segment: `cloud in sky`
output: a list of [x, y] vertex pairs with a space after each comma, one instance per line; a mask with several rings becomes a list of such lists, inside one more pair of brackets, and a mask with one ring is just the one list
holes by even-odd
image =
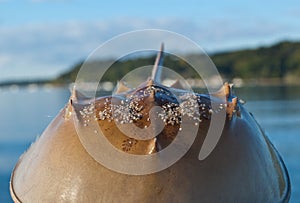
[[0, 81], [18, 78], [54, 77], [69, 68], [73, 64], [82, 59], [85, 59], [91, 51], [104, 42], [112, 37], [122, 33], [138, 29], [151, 28], [161, 28], [176, 32], [185, 35], [193, 40], [209, 52], [251, 46], [261, 43], [267, 44], [275, 41], [280, 40], [280, 36], [288, 37], [297, 37], [297, 30], [290, 32], [286, 36], [286, 30], [292, 29], [283, 24], [274, 24], [262, 21], [258, 23], [249, 23], [241, 24], [237, 22], [225, 20], [213, 20], [209, 22], [199, 24], [195, 22], [176, 18], [168, 18], [152, 20], [131, 18], [121, 18], [107, 21], [80, 22], [76, 21], [72, 21], [56, 23], [44, 23], [26, 24], [19, 26], [10, 26], [0, 27]]

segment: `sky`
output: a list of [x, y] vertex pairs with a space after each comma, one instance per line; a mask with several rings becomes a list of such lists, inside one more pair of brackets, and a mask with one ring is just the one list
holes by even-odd
[[266, 1], [257, 0], [245, 1], [236, 0], [220, 1], [188, 0], [184, 1], [172, 0], [161, 1], [157, 0], [108, 1], [58, 0], [0, 0], [0, 82], [11, 80], [25, 80], [41, 78], [53, 78], [71, 68], [73, 64], [85, 59], [91, 52], [101, 44], [115, 36], [123, 33], [140, 29], [164, 29], [184, 35], [197, 43], [208, 53], [249, 48], [254, 48], [260, 46], [268, 46], [283, 40], [300, 41], [300, 1], [296, 0], [278, 1], [280, 0]]

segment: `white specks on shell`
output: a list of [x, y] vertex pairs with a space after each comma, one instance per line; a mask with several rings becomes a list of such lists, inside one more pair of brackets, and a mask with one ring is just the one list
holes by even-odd
[[[181, 104], [180, 103], [181, 111], [181, 112], [183, 116], [187, 116], [195, 120], [200, 122], [200, 115], [198, 103], [197, 96], [193, 94], [189, 93], [190, 94], [185, 94], [182, 98], [183, 100]], [[204, 108], [203, 106], [202, 108]]]
[[[220, 112], [222, 110], [226, 109], [226, 104], [221, 103], [217, 109], [213, 110], [210, 105], [209, 98], [202, 99], [200, 95], [197, 95], [193, 93], [181, 93], [179, 96], [181, 102], [177, 103], [171, 101], [167, 103], [167, 100], [162, 97], [160, 101], [161, 103], [162, 112], [157, 112], [157, 118], [161, 118], [166, 125], [180, 125], [182, 121], [182, 117], [186, 116], [190, 119], [197, 125], [204, 119], [202, 118], [209, 119], [211, 114]], [[160, 94], [169, 97], [173, 96], [169, 92], [162, 88], [153, 86], [149, 86], [144, 89], [139, 90], [134, 94], [129, 95], [123, 99], [117, 104], [111, 103], [110, 99], [106, 98], [104, 104], [104, 108], [98, 112], [98, 114], [93, 118], [96, 120], [108, 120], [109, 123], [113, 120], [121, 124], [131, 123], [136, 122], [144, 117], [149, 123], [150, 119], [147, 112], [141, 112], [144, 108], [143, 104], [145, 97], [148, 97], [154, 94]], [[94, 105], [91, 104], [83, 109], [80, 113], [85, 120], [85, 124], [87, 125], [95, 109]], [[148, 128], [145, 125], [144, 128]]]
[[92, 118], [95, 118], [94, 113], [95, 108], [94, 103], [90, 103], [90, 104], [86, 106], [85, 105], [83, 109], [79, 111], [80, 114], [83, 120], [83, 124], [84, 126], [88, 126], [89, 121], [90, 122]]
[[125, 99], [121, 100], [120, 104], [115, 104], [110, 102], [106, 98], [106, 102], [103, 104], [105, 105], [103, 110], [99, 111], [98, 115], [99, 119], [99, 120], [103, 120], [107, 119], [110, 123], [112, 119], [113, 120], [121, 124], [130, 123], [132, 123], [142, 118], [142, 113], [140, 113], [144, 107], [142, 107], [144, 106], [139, 104], [140, 98], [136, 99], [130, 98], [132, 99]]
[[158, 116], [166, 123], [164, 124], [171, 125], [180, 124], [181, 120], [181, 114], [179, 105], [175, 103], [168, 103], [163, 105], [162, 106], [163, 112], [158, 114]]
[[[134, 99], [126, 99], [121, 101], [121, 105], [112, 105], [113, 111], [113, 118], [114, 118], [119, 120], [121, 124], [128, 123], [132, 123], [142, 118], [142, 116], [143, 116], [141, 112], [144, 107], [141, 105], [139, 103], [140, 100]], [[123, 101], [123, 105], [122, 102], [122, 101]]]

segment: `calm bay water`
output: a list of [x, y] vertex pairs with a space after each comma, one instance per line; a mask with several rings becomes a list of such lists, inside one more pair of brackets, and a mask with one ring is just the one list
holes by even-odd
[[[9, 193], [9, 184], [10, 174], [19, 157], [42, 132], [45, 128], [67, 101], [70, 94], [68, 88], [45, 88], [29, 89], [24, 88], [20, 89], [0, 89], [0, 110], [1, 114], [0, 119], [0, 202], [12, 202]], [[245, 105], [248, 110], [252, 112], [260, 124], [266, 131], [269, 137], [282, 156], [286, 164], [290, 174], [292, 185], [292, 193], [291, 202], [300, 202], [300, 100], [300, 87], [250, 87], [248, 88], [240, 88], [235, 90], [236, 94], [242, 99], [248, 101]]]

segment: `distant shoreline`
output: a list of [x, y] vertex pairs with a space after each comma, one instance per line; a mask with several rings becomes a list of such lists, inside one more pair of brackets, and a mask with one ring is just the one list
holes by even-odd
[[[259, 47], [255, 49], [248, 49], [218, 53], [209, 56], [215, 65], [224, 82], [232, 83], [237, 87], [266, 86], [300, 86], [300, 42], [283, 41], [268, 47]], [[62, 86], [67, 85], [75, 81], [84, 62], [85, 67], [89, 67], [89, 71], [81, 72], [81, 77], [88, 78], [96, 78], [98, 72], [105, 69], [109, 64], [109, 69], [105, 70], [105, 74], [102, 77], [101, 82], [110, 81], [110, 85], [115, 84], [128, 73], [139, 67], [146, 66], [154, 63], [155, 57], [151, 55], [146, 57], [130, 58], [119, 60], [105, 59], [89, 61], [80, 61], [69, 68], [66, 72], [62, 73], [55, 78], [43, 79], [33, 79], [29, 80], [25, 79], [5, 81], [0, 82], [0, 87], [29, 86], [43, 85], [56, 86]], [[198, 64], [200, 55], [190, 53], [184, 56], [189, 59], [189, 63], [183, 59], [177, 58], [171, 55], [165, 55], [164, 67], [173, 67], [171, 69], [187, 80], [191, 87], [202, 88], [206, 87], [201, 79], [201, 77], [190, 64]], [[207, 78], [211, 84], [215, 84], [215, 77]]]
[[[296, 77], [292, 79], [270, 78], [259, 78], [243, 79], [239, 78], [229, 79], [223, 79], [224, 82], [228, 82], [233, 84], [236, 88], [243, 87], [252, 87], [285, 86], [300, 86], [300, 78]], [[43, 86], [50, 87], [58, 87], [69, 86], [73, 83], [52, 82], [54, 81], [50, 80], [40, 80], [34, 81], [30, 80], [32, 81], [18, 81], [0, 82], [0, 88], [7, 88], [22, 87], [20, 88], [27, 87], [33, 87], [31, 88]], [[199, 84], [200, 82], [200, 85], [191, 85], [191, 87], [200, 88], [205, 88], [205, 86], [203, 82], [199, 80], [199, 81], [194, 82], [194, 84]], [[194, 80], [192, 79], [186, 79], [189, 80]]]

